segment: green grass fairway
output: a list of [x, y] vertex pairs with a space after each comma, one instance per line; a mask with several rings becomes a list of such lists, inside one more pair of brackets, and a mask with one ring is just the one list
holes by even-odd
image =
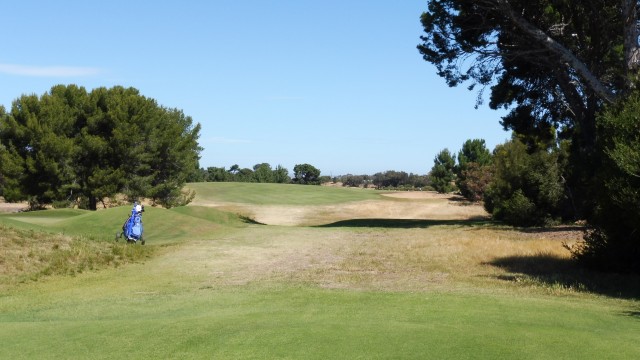
[[216, 183], [212, 187], [212, 183], [189, 183], [186, 188], [196, 190], [196, 199], [201, 200], [261, 205], [323, 205], [380, 198], [380, 192], [364, 189], [294, 185], [290, 184], [274, 184], [252, 183], [241, 184], [235, 183]]
[[[147, 208], [144, 215], [147, 254], [115, 265], [110, 263], [80, 272], [45, 275], [0, 285], [0, 359], [633, 359], [640, 358], [640, 280], [634, 276], [591, 273], [573, 266], [561, 245], [571, 235], [570, 231], [524, 232], [482, 221], [423, 219], [380, 219], [374, 208], [367, 219], [345, 220], [337, 213], [322, 226], [288, 226], [262, 225], [215, 207], [195, 205], [171, 209]], [[112, 238], [128, 215], [128, 206], [92, 212], [61, 210], [0, 215], [0, 271], [46, 260], [42, 253], [67, 246], [64, 239], [79, 237], [116, 249], [142, 249], [141, 245], [116, 245]], [[285, 217], [288, 205], [293, 211], [311, 200], [323, 205], [353, 207], [356, 202], [386, 204], [377, 191], [265, 184], [210, 183], [188, 185], [198, 191], [198, 203], [236, 202], [255, 207], [276, 205]], [[16, 253], [21, 247], [31, 246], [38, 250]], [[9, 279], [17, 274], [7, 272], [0, 279]], [[444, 198], [442, 206], [453, 206]]]

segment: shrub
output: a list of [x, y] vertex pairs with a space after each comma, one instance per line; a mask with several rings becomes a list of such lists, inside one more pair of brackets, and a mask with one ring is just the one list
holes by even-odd
[[[495, 219], [504, 221], [509, 224], [519, 226], [544, 226], [556, 223], [562, 214], [563, 204], [565, 200], [564, 187], [557, 151], [536, 150], [531, 153], [527, 152], [527, 146], [516, 138], [504, 144], [498, 146], [494, 152], [494, 175], [485, 193], [485, 209], [492, 214]], [[521, 210], [523, 214], [515, 214]]]
[[449, 150], [445, 148], [437, 154], [434, 160], [434, 164], [430, 172], [430, 184], [438, 193], [448, 193], [455, 190], [455, 186], [454, 182], [455, 176], [454, 172], [455, 162], [455, 157]]
[[476, 163], [467, 163], [466, 168], [462, 170], [456, 182], [462, 196], [471, 201], [480, 201], [484, 198], [484, 194], [492, 178], [493, 167], [487, 165], [483, 166]]
[[503, 206], [499, 209], [500, 215], [504, 221], [512, 225], [519, 226], [531, 226], [536, 224], [535, 220], [536, 205], [532, 202], [523, 194], [522, 190], [518, 189], [509, 199], [506, 199], [501, 205]]
[[596, 206], [592, 215], [588, 220], [589, 230], [584, 238], [584, 242], [573, 251], [574, 256], [590, 267], [611, 271], [640, 273], [640, 191], [640, 128], [638, 124], [638, 115], [640, 111], [640, 94], [633, 94], [625, 101], [609, 108], [598, 117], [597, 122], [598, 141], [597, 148], [601, 159], [595, 180], [597, 188]]

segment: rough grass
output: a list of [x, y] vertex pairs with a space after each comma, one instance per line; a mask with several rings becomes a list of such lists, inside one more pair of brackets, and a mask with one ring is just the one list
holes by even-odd
[[29, 230], [20, 230], [0, 225], [0, 289], [6, 290], [8, 287], [54, 275], [74, 275], [111, 266], [117, 266], [149, 256], [149, 250], [131, 246], [121, 243], [109, 243], [84, 237], [75, 237], [59, 234], [54, 234]]

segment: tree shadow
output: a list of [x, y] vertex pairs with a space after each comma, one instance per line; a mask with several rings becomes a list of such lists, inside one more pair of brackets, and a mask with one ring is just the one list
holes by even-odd
[[625, 313], [627, 316], [640, 318], [640, 311], [627, 311], [629, 312], [625, 312]]
[[398, 219], [376, 218], [354, 219], [344, 220], [322, 225], [318, 225], [315, 227], [359, 227], [382, 228], [402, 228], [406, 229], [413, 228], [424, 228], [441, 225], [468, 226], [474, 226], [492, 224], [494, 223], [485, 217], [479, 217], [463, 220], [438, 220], [416, 219]]
[[248, 216], [243, 215], [239, 215], [239, 219], [244, 223], [258, 225], [267, 225], [256, 220]]
[[454, 195], [449, 197], [448, 196], [447, 200], [457, 205], [462, 206], [470, 206], [477, 205], [480, 203], [478, 202], [469, 200], [459, 195]]
[[583, 231], [587, 228], [585, 226], [577, 225], [566, 225], [564, 226], [540, 227], [517, 228], [520, 231], [526, 233], [551, 233], [567, 231]]
[[[505, 270], [510, 273], [496, 276], [496, 278], [507, 281], [518, 281], [529, 280], [541, 283], [551, 287], [558, 287], [603, 295], [616, 298], [636, 300], [640, 299], [640, 275], [611, 273], [606, 273], [584, 268], [573, 259], [561, 258], [551, 255], [540, 254], [529, 256], [511, 256], [499, 258], [487, 263]], [[640, 312], [635, 312], [630, 316], [639, 316]]]

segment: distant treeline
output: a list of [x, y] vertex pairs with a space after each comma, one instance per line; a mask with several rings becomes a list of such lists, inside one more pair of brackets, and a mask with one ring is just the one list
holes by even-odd
[[281, 165], [277, 165], [274, 169], [269, 163], [261, 163], [253, 166], [253, 168], [242, 168], [236, 164], [232, 165], [229, 169], [222, 167], [215, 167], [201, 168], [192, 175], [189, 179], [190, 182], [242, 182], [265, 183], [279, 183], [286, 184], [291, 183], [309, 185], [319, 185], [324, 181], [320, 176], [321, 171], [315, 167], [309, 164], [299, 164], [294, 166], [293, 178], [289, 174], [289, 170]]
[[223, 167], [212, 167], [202, 168], [189, 179], [192, 182], [243, 182], [266, 183], [297, 183], [306, 184], [339, 183], [346, 187], [357, 187], [383, 189], [431, 189], [429, 185], [429, 176], [390, 170], [372, 175], [357, 175], [349, 174], [331, 177], [327, 176], [321, 176], [319, 170], [311, 165], [307, 164], [295, 165], [293, 177], [290, 176], [288, 169], [278, 164], [274, 169], [268, 163], [255, 164], [252, 168], [242, 168], [238, 165], [233, 165], [227, 169]]

